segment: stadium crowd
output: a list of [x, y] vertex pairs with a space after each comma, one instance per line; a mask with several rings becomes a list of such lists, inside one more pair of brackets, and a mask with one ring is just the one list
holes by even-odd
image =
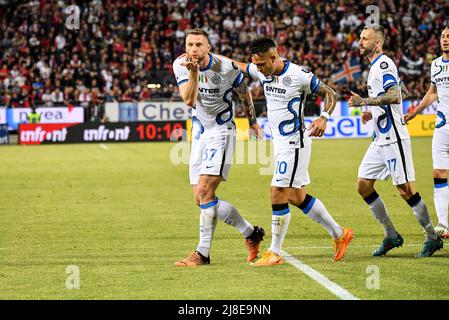
[[[368, 15], [367, 8], [373, 1], [322, 1], [312, 0], [290, 1], [235, 0], [227, 1], [196, 1], [184, 0], [172, 1], [134, 0], [114, 1], [110, 0], [72, 1], [81, 8], [79, 29], [66, 28], [68, 15], [64, 10], [69, 1], [32, 0], [28, 1], [0, 0], [0, 104], [11, 107], [39, 105], [79, 105], [90, 107], [103, 104], [107, 101], [138, 101], [152, 99], [178, 100], [179, 96], [172, 70], [172, 61], [183, 52], [185, 32], [193, 27], [201, 27], [209, 33], [213, 51], [243, 61], [249, 61], [249, 43], [257, 37], [266, 36], [274, 38], [278, 44], [281, 56], [307, 67], [335, 90], [344, 99], [350, 90], [366, 94], [367, 61], [360, 60], [363, 73], [361, 78], [345, 83], [335, 83], [333, 77], [346, 61], [359, 58], [358, 37]], [[421, 98], [429, 86], [429, 67], [432, 60], [441, 54], [439, 47], [439, 37], [449, 13], [449, 2], [444, 0], [427, 0], [413, 3], [403, 0], [379, 0], [380, 22], [386, 29], [386, 53], [396, 60], [402, 79], [413, 97]], [[256, 81], [250, 84], [254, 97], [261, 98], [262, 90]]]

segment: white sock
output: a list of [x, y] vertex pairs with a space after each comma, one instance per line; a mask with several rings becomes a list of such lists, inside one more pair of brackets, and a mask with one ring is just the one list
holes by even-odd
[[418, 221], [425, 231], [426, 233], [426, 240], [435, 240], [439, 237], [436, 234], [429, 215], [428, 210], [426, 205], [418, 193], [414, 194], [407, 202], [411, 207]]
[[211, 243], [217, 222], [217, 199], [211, 202], [200, 206], [201, 210], [200, 219], [200, 240], [198, 246], [196, 250], [200, 253], [205, 257], [209, 257]]
[[234, 226], [245, 238], [249, 237], [253, 233], [254, 229], [253, 225], [251, 224], [242, 217], [234, 206], [226, 201], [219, 199], [218, 201], [217, 208], [218, 218], [222, 221], [231, 226]]
[[384, 233], [385, 237], [394, 238], [398, 236], [394, 226], [389, 216], [385, 205], [383, 201], [379, 195], [375, 192], [363, 199], [367, 202], [370, 209], [378, 223], [382, 225], [384, 229]]
[[438, 183], [440, 184], [435, 183], [434, 190], [434, 202], [435, 208], [438, 218], [438, 223], [448, 227], [448, 218], [449, 196], [449, 191], [447, 179], [445, 183]]
[[287, 232], [291, 216], [290, 211], [287, 203], [286, 205], [287, 207], [281, 210], [273, 210], [272, 219], [272, 241], [269, 250], [273, 252], [278, 255], [280, 255], [281, 248]]
[[[323, 203], [319, 199], [309, 196], [303, 201], [302, 207], [304, 207], [303, 211], [308, 217], [317, 222], [324, 227], [334, 240], [338, 239], [343, 234], [343, 229], [332, 217], [326, 209]], [[307, 205], [303, 203], [308, 201]]]

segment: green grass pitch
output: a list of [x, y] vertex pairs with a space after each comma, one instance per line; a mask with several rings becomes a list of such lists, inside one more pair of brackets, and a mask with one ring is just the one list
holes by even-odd
[[[188, 165], [172, 165], [169, 156], [173, 143], [136, 143], [132, 144], [108, 144], [106, 149], [97, 144], [45, 146], [0, 146], [0, 299], [293, 299], [339, 299], [290, 264], [267, 268], [255, 268], [247, 264], [243, 237], [231, 227], [219, 222], [212, 245], [211, 266], [189, 269], [175, 267], [173, 263], [195, 249], [198, 241], [198, 209], [193, 203], [188, 178]], [[361, 299], [449, 299], [449, 244], [431, 258], [419, 259], [414, 257], [421, 249], [423, 234], [412, 212], [389, 181], [377, 183], [377, 191], [383, 197], [393, 221], [405, 240], [404, 247], [392, 250], [386, 257], [376, 258], [371, 256], [371, 251], [380, 244], [384, 233], [356, 191], [357, 168], [370, 141], [364, 140], [314, 140], [310, 170], [312, 183], [308, 188], [309, 193], [321, 199], [340, 225], [352, 227], [356, 236], [342, 261], [334, 263], [330, 236], [317, 224], [309, 219], [298, 209], [292, 207], [292, 218], [283, 249]], [[269, 247], [271, 236], [271, 207], [269, 197], [270, 175], [259, 175], [259, 164], [237, 164], [232, 167], [229, 181], [219, 187], [218, 196], [234, 204], [246, 219], [265, 228], [267, 235], [261, 250]], [[413, 150], [418, 190], [427, 204], [435, 223], [430, 138], [413, 138]], [[65, 270], [70, 264], [79, 267], [80, 289], [67, 289], [66, 284], [72, 275]], [[379, 272], [379, 285], [377, 289], [369, 286], [372, 267]]]

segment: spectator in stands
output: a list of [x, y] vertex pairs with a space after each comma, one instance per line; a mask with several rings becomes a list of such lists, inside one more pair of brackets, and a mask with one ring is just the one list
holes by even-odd
[[[94, 90], [105, 101], [128, 99], [135, 100], [160, 98], [180, 99], [170, 63], [183, 52], [185, 31], [197, 26], [207, 29], [214, 52], [230, 55], [238, 60], [250, 60], [248, 44], [258, 36], [268, 36], [277, 39], [281, 56], [296, 63], [306, 65], [344, 97], [351, 88], [366, 95], [366, 72], [362, 80], [341, 84], [330, 83], [332, 76], [358, 49], [357, 37], [367, 17], [366, 10], [371, 1], [282, 1], [236, 0], [231, 2], [222, 0], [202, 1], [185, 0], [180, 1], [135, 0], [131, 1], [88, 0], [78, 2], [82, 12], [79, 31], [66, 28], [63, 10], [64, 1], [9, 1], [7, 5], [0, 3], [0, 103], [21, 107], [23, 103], [62, 104], [78, 105], [86, 102], [82, 96], [87, 88], [92, 99]], [[446, 1], [427, 0], [411, 4], [405, 1], [379, 0], [376, 4], [382, 13], [380, 22], [391, 32], [385, 44], [386, 51], [402, 69], [399, 74], [413, 96], [420, 97], [426, 93], [429, 80], [429, 62], [439, 55], [438, 37], [449, 11]], [[250, 85], [256, 99], [261, 96], [257, 83]], [[162, 89], [148, 89], [146, 84], [160, 84]], [[361, 61], [364, 71], [367, 61]]]

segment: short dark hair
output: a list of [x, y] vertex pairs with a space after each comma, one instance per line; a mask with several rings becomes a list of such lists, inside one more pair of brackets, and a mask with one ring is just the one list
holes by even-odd
[[372, 23], [374, 24], [369, 24], [364, 27], [364, 30], [368, 30], [369, 29], [373, 30], [377, 33], [381, 34], [382, 38], [385, 38], [385, 32], [383, 27], [379, 24]]
[[276, 48], [276, 43], [270, 38], [259, 38], [252, 42], [250, 46], [250, 50], [251, 54], [257, 54], [264, 53], [268, 51], [273, 48]]
[[205, 37], [206, 37], [206, 38], [208, 42], [209, 43], [210, 43], [209, 39], [208, 34], [205, 30], [199, 28], [195, 28], [188, 31], [187, 36], [190, 35], [201, 35]]

